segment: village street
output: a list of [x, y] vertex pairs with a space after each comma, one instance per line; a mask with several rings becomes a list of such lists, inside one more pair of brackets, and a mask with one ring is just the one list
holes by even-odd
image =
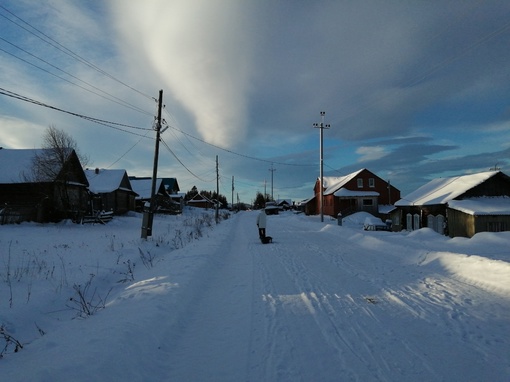
[[471, 380], [497, 380], [497, 371], [487, 365], [487, 358], [492, 359], [491, 364], [508, 363], [503, 351], [508, 351], [508, 343], [498, 346], [491, 327], [508, 328], [508, 323], [501, 322], [501, 315], [508, 316], [509, 300], [500, 301], [491, 294], [450, 277], [435, 266], [426, 266], [426, 256], [411, 250], [404, 240], [385, 245], [385, 239], [394, 234], [377, 232], [371, 235], [331, 225], [311, 224], [304, 220], [282, 215], [269, 217], [268, 234], [274, 237], [274, 244], [262, 245], [257, 239], [254, 212], [239, 214], [224, 241], [209, 248], [213, 252], [209, 265], [201, 274], [182, 320], [170, 330], [169, 380], [264, 381], [400, 381], [466, 380], [462, 376], [476, 377]]
[[[427, 228], [412, 232], [364, 231], [356, 215], [345, 219], [342, 227], [334, 220], [290, 212], [268, 217], [267, 233], [274, 238], [273, 244], [260, 244], [256, 224], [257, 211], [233, 213], [229, 219], [200, 228], [201, 237], [175, 249], [184, 237], [183, 228], [188, 227], [196, 234], [195, 222], [210, 211], [186, 209], [182, 216], [156, 216], [154, 236], [148, 240], [140, 240], [140, 215], [134, 214], [114, 219], [106, 225], [80, 225], [66, 223], [52, 225], [26, 224], [4, 226], [0, 232], [0, 274], [5, 282], [7, 269], [20, 270], [28, 263], [30, 272], [14, 283], [2, 282], [0, 321], [25, 346], [17, 353], [10, 345], [0, 363], [0, 380], [45, 382], [58, 380], [81, 381], [269, 381], [483, 381], [502, 382], [510, 379], [510, 266], [508, 256], [510, 233], [482, 233], [470, 239], [444, 237]], [[70, 298], [85, 280], [93, 280], [88, 298], [108, 296], [106, 306], [89, 316], [75, 314]], [[152, 258], [145, 268], [141, 261], [141, 255]]]

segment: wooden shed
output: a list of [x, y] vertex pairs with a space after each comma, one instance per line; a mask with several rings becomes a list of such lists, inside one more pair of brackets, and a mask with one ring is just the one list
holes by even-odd
[[446, 212], [448, 219], [448, 227], [450, 236], [454, 237], [458, 236], [471, 237], [480, 232], [501, 232], [510, 230], [510, 197], [506, 196], [500, 197], [488, 197], [470, 198], [462, 200], [453, 200], [448, 203]]

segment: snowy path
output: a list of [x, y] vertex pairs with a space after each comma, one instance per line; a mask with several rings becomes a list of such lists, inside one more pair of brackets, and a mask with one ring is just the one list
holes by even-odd
[[[508, 365], [508, 339], [487, 337], [487, 326], [509, 327], [507, 323], [479, 313], [479, 309], [496, 310], [500, 320], [508, 304], [500, 306], [493, 295], [443, 275], [431, 272], [416, 264], [402, 262], [402, 258], [385, 252], [383, 244], [377, 249], [377, 234], [357, 242], [356, 237], [339, 238], [337, 226], [316, 225], [319, 232], [310, 230], [310, 224], [300, 224], [300, 220], [278, 216], [270, 217], [269, 230], [275, 241], [273, 245], [262, 245], [257, 241], [253, 214], [238, 214], [225, 243], [221, 243], [212, 255], [211, 265], [201, 275], [195, 298], [189, 302], [188, 310], [179, 325], [173, 328], [170, 357], [170, 380], [247, 381], [422, 381], [455, 380], [456, 376], [472, 375], [474, 380], [498, 380], [498, 375], [485, 365], [489, 358]], [[360, 247], [367, 246], [370, 250], [360, 252]], [[405, 244], [399, 250], [406, 251]]]
[[[152, 241], [139, 240], [140, 221], [137, 216], [119, 219], [101, 227], [73, 225], [2, 227], [0, 241], [12, 254], [14, 270], [27, 252], [40, 264], [66, 258], [67, 289], [54, 291], [62, 276], [30, 280], [16, 283], [14, 310], [8, 307], [9, 289], [4, 281], [1, 285], [0, 322], [25, 343], [24, 349], [0, 359], [0, 380], [45, 382], [62, 381], [246, 382], [373, 381], [452, 381], [509, 382], [510, 371], [510, 233], [483, 234], [471, 239], [442, 237], [427, 229], [408, 233], [367, 232], [354, 225], [339, 227], [330, 221], [320, 223], [317, 218], [289, 213], [268, 217], [268, 234], [274, 237], [274, 244], [262, 245], [257, 238], [256, 212], [240, 213], [212, 228], [203, 229], [203, 237], [177, 250], [170, 248], [175, 233], [199, 215], [190, 210], [186, 216], [158, 217], [157, 233]], [[98, 286], [113, 287], [107, 308], [86, 319], [73, 319], [75, 313], [62, 308], [70, 294], [71, 284], [95, 271]], [[118, 283], [126, 274], [126, 258], [138, 263], [132, 281]], [[140, 267], [140, 252], [155, 254], [153, 267]], [[0, 275], [10, 260], [0, 255]], [[33, 293], [29, 303], [24, 300], [27, 286]], [[46, 330], [44, 336], [37, 333], [34, 323]]]

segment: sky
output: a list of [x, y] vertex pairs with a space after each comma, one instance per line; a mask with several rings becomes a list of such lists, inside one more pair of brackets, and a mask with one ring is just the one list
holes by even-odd
[[218, 173], [220, 193], [235, 201], [252, 202], [259, 191], [279, 199], [301, 200], [313, 196], [313, 186], [320, 173], [320, 130], [312, 124], [325, 123], [331, 127], [323, 130], [323, 176], [343, 176], [365, 167], [398, 188], [404, 197], [433, 178], [465, 174], [497, 168], [510, 174], [510, 75], [508, 42], [510, 35], [510, 3], [506, 1], [257, 1], [203, 0], [183, 1], [149, 0], [143, 2], [44, 0], [6, 0], [0, 6], [0, 147], [15, 149], [41, 147], [45, 130], [51, 125], [70, 134], [76, 141], [81, 152], [90, 158], [89, 167], [124, 169], [132, 176], [152, 176], [158, 92], [163, 91], [163, 132], [158, 159], [158, 177], [176, 177], [183, 193], [195, 186], [200, 190], [215, 191]]

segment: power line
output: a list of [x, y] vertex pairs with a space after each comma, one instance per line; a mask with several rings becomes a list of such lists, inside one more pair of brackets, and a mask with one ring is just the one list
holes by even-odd
[[0, 94], [16, 99], [54, 110], [71, 115], [77, 117], [99, 124], [106, 126], [110, 128], [118, 130], [129, 133], [135, 135], [142, 136], [142, 135], [124, 129], [121, 127], [145, 131], [153, 129], [140, 127], [119, 123], [113, 122], [96, 118], [73, 112], [69, 111], [53, 106], [47, 104], [5, 89], [0, 87]]
[[171, 149], [165, 141], [161, 138], [160, 139], [160, 140], [163, 145], [181, 165], [182, 166], [193, 176], [197, 179], [204, 182], [209, 183], [213, 181], [215, 179], [209, 181], [204, 179], [197, 175], [188, 168], [177, 156]]
[[2, 40], [33, 57], [62, 72], [79, 81], [84, 83], [89, 86], [109, 96], [118, 100], [119, 101], [114, 100], [96, 92], [86, 88], [65, 78], [53, 73], [18, 56], [1, 48], [0, 50], [11, 56], [36, 68], [51, 75], [69, 83], [91, 93], [99, 96], [110, 101], [129, 108], [147, 115], [152, 115], [152, 114], [126, 102], [117, 97], [110, 94], [87, 82], [65, 71], [43, 59], [34, 55], [20, 47], [0, 37], [0, 40]]
[[[41, 40], [57, 49], [67, 55], [87, 66], [97, 71], [107, 77], [130, 89], [143, 96], [149, 99], [155, 99], [118, 79], [104, 70], [95, 65], [84, 58], [63, 45], [46, 34], [9, 10], [0, 4], [0, 8], [7, 12], [14, 17], [19, 20], [24, 24], [28, 26], [40, 34], [37, 34], [16, 22], [1, 14], [0, 15], [12, 23], [23, 29]], [[41, 35], [45, 37], [46, 38], [42, 38]]]
[[303, 167], [313, 167], [316, 165], [300, 164], [279, 162], [272, 160], [265, 159], [259, 158], [254, 157], [243, 154], [227, 149], [221, 147], [214, 144], [208, 142], [200, 138], [196, 137], [177, 128], [169, 125], [169, 127], [178, 132], [184, 135], [208, 145], [231, 154], [249, 159], [262, 162], [275, 164], [288, 166]]

